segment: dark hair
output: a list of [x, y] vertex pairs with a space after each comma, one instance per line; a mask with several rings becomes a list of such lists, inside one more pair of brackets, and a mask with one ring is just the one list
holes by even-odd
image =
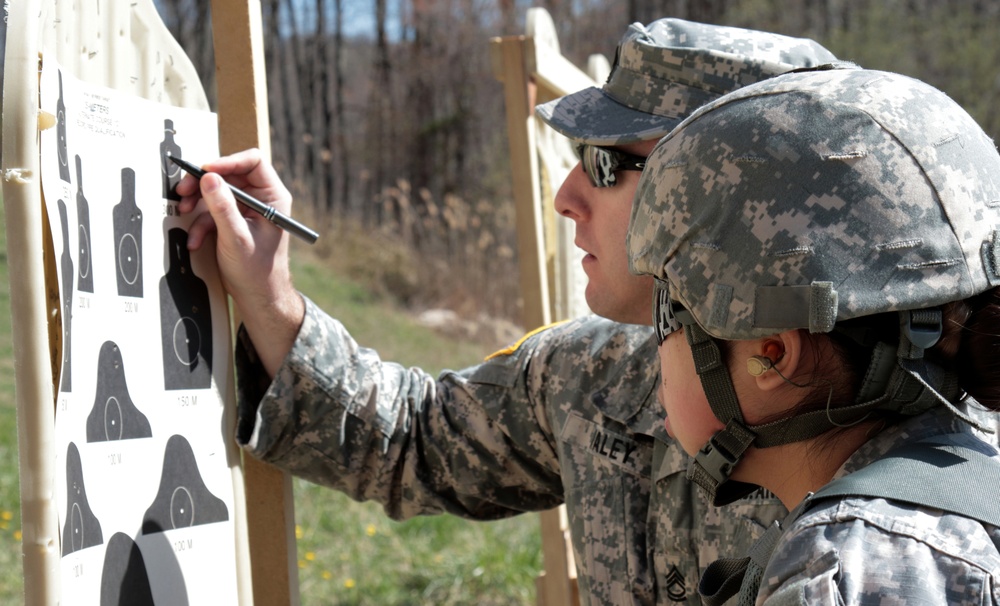
[[945, 309], [945, 328], [943, 337], [933, 350], [934, 355], [950, 360], [949, 367], [957, 371], [960, 387], [980, 404], [991, 410], [1000, 410], [1000, 288], [994, 288], [972, 298], [948, 305]]
[[[1000, 410], [1000, 288], [995, 288], [970, 298], [942, 305], [943, 323], [941, 340], [925, 352], [925, 358], [957, 374], [960, 389], [987, 409]], [[852, 403], [857, 396], [871, 357], [870, 343], [862, 344], [849, 337], [847, 331], [839, 330], [825, 335], [812, 337], [827, 340], [834, 355], [841, 361], [843, 370], [840, 377], [823, 377], [834, 382], [835, 394], [840, 394], [841, 405], [848, 398]], [[849, 330], [862, 325], [874, 335], [893, 343], [898, 337], [899, 316], [895, 311], [838, 323], [838, 327]], [[826, 405], [829, 394], [829, 382], [824, 386], [816, 385], [797, 410], [797, 414]]]

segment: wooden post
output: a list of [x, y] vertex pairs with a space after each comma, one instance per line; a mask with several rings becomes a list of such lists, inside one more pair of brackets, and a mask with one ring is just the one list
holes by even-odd
[[[260, 0], [212, 0], [213, 35], [216, 65], [220, 145], [220, 153], [227, 154], [253, 147], [258, 147], [266, 158], [270, 157], [269, 125]], [[276, 606], [299, 603], [297, 558], [294, 528], [294, 501], [291, 475], [247, 455], [243, 460], [245, 484], [248, 537], [254, 603], [263, 606]]]
[[[591, 56], [590, 73], [584, 73], [561, 55], [555, 26], [548, 12], [542, 8], [530, 8], [526, 15], [526, 36], [497, 37], [491, 41], [491, 58], [495, 77], [503, 83], [517, 223], [521, 291], [523, 298], [523, 324], [529, 329], [550, 323], [552, 319], [566, 319], [586, 304], [571, 301], [573, 286], [569, 268], [573, 255], [570, 241], [558, 236], [559, 219], [551, 203], [558, 178], [553, 172], [543, 175], [539, 155], [545, 147], [547, 166], [564, 161], [553, 156], [552, 137], [562, 137], [534, 119], [534, 107], [538, 101], [543, 102], [596, 84], [596, 78], [604, 79], [610, 69], [604, 56]], [[580, 602], [565, 507], [540, 513], [545, 572], [536, 580], [538, 606], [575, 606]], [[556, 284], [555, 276], [561, 276], [560, 284]], [[540, 184], [545, 176], [545, 188]]]
[[[542, 210], [539, 200], [539, 171], [536, 155], [533, 111], [535, 102], [534, 85], [528, 75], [525, 48], [531, 42], [522, 35], [493, 39], [491, 48], [495, 75], [504, 82], [506, 112], [516, 212], [521, 291], [523, 299], [523, 325], [529, 329], [551, 323], [548, 274]], [[546, 606], [572, 606], [576, 605], [575, 570], [571, 556], [571, 547], [565, 521], [565, 509], [561, 507], [540, 513], [543, 555], [545, 571], [536, 583], [538, 604]]]
[[37, 140], [39, 124], [38, 100], [39, 4], [38, 0], [26, 0], [10, 5], [4, 72], [3, 135], [3, 185], [9, 278], [12, 287], [11, 307], [17, 413], [22, 535], [21, 541], [25, 604], [59, 604], [59, 571], [60, 553], [58, 519], [54, 497], [56, 470], [51, 454], [54, 450], [55, 404], [48, 330], [49, 304], [45, 288], [43, 254], [43, 214]]
[[539, 173], [535, 153], [533, 113], [534, 101], [534, 86], [526, 72], [525, 45], [527, 40], [523, 35], [494, 39], [492, 50], [499, 77], [503, 82], [514, 193], [521, 292], [523, 299], [522, 323], [529, 330], [551, 323], [544, 232], [541, 207], [537, 202], [539, 187]]

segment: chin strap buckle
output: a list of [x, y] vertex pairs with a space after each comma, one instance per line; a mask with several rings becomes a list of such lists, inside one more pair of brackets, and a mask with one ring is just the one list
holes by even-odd
[[730, 453], [721, 443], [719, 436], [724, 430], [715, 434], [702, 448], [696, 456], [696, 461], [714, 481], [718, 485], [727, 480], [734, 467], [739, 460], [739, 456]]
[[[716, 433], [697, 454], [688, 471], [688, 478], [701, 487], [712, 502], [716, 502], [720, 486], [728, 482], [730, 475], [746, 450], [755, 440], [756, 434], [738, 421], [732, 419], [724, 429]], [[740, 490], [740, 495], [747, 491]]]

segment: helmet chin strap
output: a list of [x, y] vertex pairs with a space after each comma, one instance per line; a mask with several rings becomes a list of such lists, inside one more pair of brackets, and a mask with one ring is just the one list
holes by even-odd
[[688, 477], [705, 491], [714, 505], [722, 505], [735, 501], [757, 489], [756, 485], [729, 480], [729, 477], [747, 449], [755, 440], [758, 435], [745, 424], [729, 371], [717, 342], [694, 322], [688, 310], [676, 310], [676, 317], [683, 325], [686, 338], [692, 351], [695, 367], [714, 415], [727, 426], [716, 433], [698, 453], [688, 469]]
[[730, 476], [749, 446], [764, 448], [810, 439], [836, 427], [845, 427], [863, 420], [874, 411], [890, 411], [909, 416], [918, 414], [943, 403], [963, 419], [979, 427], [977, 423], [951, 404], [961, 395], [955, 374], [925, 360], [922, 353], [937, 342], [941, 334], [941, 310], [900, 311], [899, 343], [893, 346], [881, 341], [873, 348], [870, 362], [855, 403], [845, 406], [815, 410], [755, 426], [748, 425], [743, 417], [729, 371], [717, 341], [701, 328], [685, 308], [675, 311], [678, 320], [683, 324], [686, 337], [692, 351], [695, 366], [713, 414], [727, 426], [715, 434], [695, 457], [688, 470], [688, 477], [704, 490], [715, 505], [724, 505], [740, 499], [757, 489], [757, 485], [731, 480]]

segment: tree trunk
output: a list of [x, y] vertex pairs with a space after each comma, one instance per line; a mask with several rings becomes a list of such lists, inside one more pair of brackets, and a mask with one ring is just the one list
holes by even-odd
[[[334, 0], [335, 18], [334, 56], [332, 62], [334, 70], [334, 89], [333, 98], [334, 102], [333, 111], [336, 127], [334, 158], [339, 158], [339, 165], [340, 189], [336, 196], [339, 200], [339, 211], [342, 215], [346, 214], [349, 208], [350, 180], [351, 176], [349, 162], [348, 145], [346, 133], [346, 121], [344, 99], [344, 74], [343, 63], [344, 48], [343, 25], [343, 0]], [[331, 194], [333, 194], [333, 184], [331, 184]]]

